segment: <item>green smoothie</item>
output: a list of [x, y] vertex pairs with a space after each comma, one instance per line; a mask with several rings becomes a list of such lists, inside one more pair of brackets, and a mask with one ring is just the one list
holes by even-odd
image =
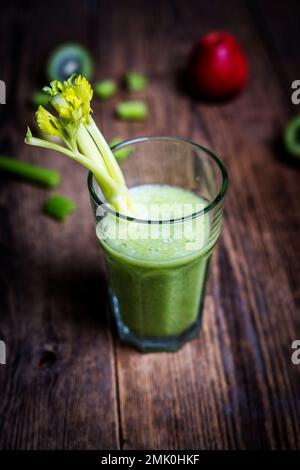
[[140, 337], [157, 338], [182, 334], [195, 324], [198, 318], [199, 308], [202, 301], [210, 260], [216, 240], [209, 240], [210, 225], [208, 214], [183, 221], [179, 218], [195, 213], [207, 205], [206, 201], [190, 191], [165, 185], [143, 185], [130, 189], [130, 193], [139, 213], [139, 218], [157, 220], [177, 219], [177, 222], [158, 224], [139, 223], [117, 219], [111, 215], [106, 216], [97, 228], [97, 233], [105, 252], [111, 286], [114, 312], [118, 319], [134, 334]]

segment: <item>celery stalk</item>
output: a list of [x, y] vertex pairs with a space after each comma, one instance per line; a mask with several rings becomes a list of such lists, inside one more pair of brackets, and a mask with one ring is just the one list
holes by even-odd
[[59, 172], [38, 166], [19, 160], [10, 157], [0, 156], [0, 169], [18, 176], [26, 180], [48, 187], [53, 188], [59, 185], [61, 179], [61, 175]]
[[125, 183], [124, 177], [122, 172], [111, 150], [109, 145], [106, 141], [91, 116], [87, 125], [87, 129], [94, 140], [102, 156], [107, 168], [111, 175], [116, 181], [122, 185], [126, 184]]
[[26, 143], [30, 145], [37, 146], [42, 148], [51, 149], [63, 154], [86, 167], [90, 171], [93, 173], [96, 179], [104, 193], [112, 197], [118, 192], [118, 186], [106, 172], [103, 172], [103, 167], [101, 166], [101, 162], [93, 163], [90, 159], [83, 155], [79, 152], [73, 152], [66, 148], [54, 143], [46, 141], [46, 140], [33, 137], [32, 136], [30, 129], [28, 129], [25, 140]]
[[32, 145], [50, 149], [57, 151], [80, 163], [93, 173], [108, 203], [112, 205], [115, 209], [130, 214], [133, 210], [131, 199], [121, 170], [108, 144], [91, 116], [90, 102], [92, 98], [93, 92], [88, 81], [83, 76], [72, 75], [66, 82], [52, 81], [48, 87], [43, 90], [49, 94], [49, 104], [52, 105], [57, 115], [52, 114], [40, 105], [36, 114], [37, 122], [44, 135], [49, 136], [58, 136], [66, 146], [56, 144], [46, 139], [40, 139], [33, 137], [29, 128], [26, 137], [25, 142]]

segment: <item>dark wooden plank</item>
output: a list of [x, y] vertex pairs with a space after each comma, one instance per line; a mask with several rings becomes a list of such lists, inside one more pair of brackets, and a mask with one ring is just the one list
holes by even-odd
[[[7, 343], [7, 364], [0, 367], [0, 417], [0, 447], [4, 449], [69, 449], [118, 448], [118, 423], [113, 346], [106, 315], [106, 286], [103, 276], [103, 265], [96, 237], [85, 181], [86, 175], [83, 169], [52, 153], [28, 148], [23, 142], [26, 126], [32, 117], [33, 111], [26, 102], [37, 84], [34, 79], [44, 63], [51, 41], [70, 39], [72, 30], [79, 40], [86, 38], [91, 11], [86, 12], [85, 2], [78, 3], [66, 2], [59, 9], [62, 23], [58, 21], [58, 11], [39, 2], [15, 9], [10, 7], [1, 13], [1, 22], [8, 23], [9, 34], [4, 25], [1, 44], [6, 44], [10, 54], [13, 47], [16, 57], [7, 56], [5, 50], [1, 50], [2, 63], [11, 65], [8, 59], [12, 57], [12, 70], [5, 76], [14, 78], [7, 105], [9, 118], [4, 137], [9, 141], [9, 151], [21, 159], [37, 162], [59, 169], [64, 176], [60, 192], [75, 199], [78, 207], [76, 213], [67, 222], [60, 224], [42, 215], [42, 205], [51, 192], [2, 177], [0, 192], [0, 309], [1, 315], [0, 336]], [[74, 16], [67, 18], [71, 8]], [[10, 101], [13, 94], [18, 98]], [[58, 34], [63, 23], [62, 33]]]
[[[231, 178], [231, 187], [228, 195], [222, 238], [213, 263], [201, 337], [174, 355], [167, 354], [142, 356], [123, 346], [118, 347], [118, 364], [122, 434], [122, 445], [127, 448], [299, 448], [299, 369], [290, 363], [291, 341], [299, 336], [296, 293], [288, 272], [293, 269], [293, 277], [299, 279], [299, 197], [298, 172], [283, 163], [274, 152], [273, 141], [281, 131], [285, 116], [284, 97], [266, 46], [258, 36], [252, 12], [241, 2], [213, 2], [173, 2], [161, 9], [160, 19], [155, 21], [155, 7], [149, 9], [146, 20], [131, 11], [129, 29], [135, 25], [139, 36], [151, 24], [151, 43], [147, 57], [136, 58], [137, 63], [145, 63], [159, 74], [152, 86], [156, 88], [152, 102], [153, 114], [160, 116], [159, 122], [151, 123], [153, 132], [178, 134], [207, 144], [225, 159]], [[228, 29], [238, 36], [248, 52], [251, 65], [251, 80], [245, 93], [232, 102], [220, 106], [196, 104], [184, 95], [179, 95], [174, 83], [174, 70], [182, 65], [190, 46], [199, 35], [212, 28]], [[152, 48], [163, 52], [165, 60], [151, 54]], [[127, 43], [129, 56], [134, 47]]]
[[299, 52], [299, 29], [300, 25], [299, 12], [299, 3], [295, 0], [288, 0], [283, 7], [281, 0], [254, 0], [249, 3], [249, 8], [255, 19], [255, 25], [258, 33], [263, 40], [267, 49], [275, 71], [275, 79], [281, 81], [282, 89], [285, 97], [286, 105], [290, 104], [290, 98], [291, 91], [290, 86], [292, 81], [297, 79], [300, 75]]
[[[299, 264], [297, 260], [299, 232], [299, 209], [293, 197], [299, 197], [298, 172], [284, 164], [284, 155], [279, 154], [273, 144], [281, 133], [287, 107], [267, 50], [257, 38], [255, 19], [237, 9], [240, 20], [235, 26], [231, 24], [230, 12], [223, 11], [222, 16], [242, 40], [249, 53], [252, 73], [247, 93], [236, 102], [217, 109], [209, 109], [201, 115], [211, 136], [211, 142], [219, 153], [224, 153], [228, 162], [232, 185], [228, 200], [226, 221], [223, 240], [236, 282], [231, 284], [232, 294], [239, 292], [241, 303], [240, 308], [236, 309], [235, 324], [242, 328], [241, 343], [235, 353], [243, 352], [246, 376], [251, 386], [246, 388], [253, 415], [253, 435], [256, 427], [260, 431], [248, 445], [280, 447], [295, 447], [299, 445], [297, 420], [294, 415], [299, 406], [296, 390], [300, 372], [290, 362], [290, 344], [299, 332], [299, 322], [297, 312], [297, 299], [288, 275], [291, 269], [299, 280]], [[243, 425], [246, 440], [252, 435]], [[215, 133], [213, 124], [218, 127], [219, 132]], [[242, 321], [236, 316], [240, 310]], [[292, 266], [290, 262], [291, 258], [296, 259]], [[250, 354], [247, 361], [247, 351], [250, 347]], [[221, 288], [227, 284], [222, 281]]]
[[[285, 160], [286, 156], [280, 144], [280, 137], [283, 129], [289, 118], [299, 113], [300, 109], [299, 105], [294, 105], [291, 100], [292, 91], [291, 86], [292, 82], [300, 77], [300, 67], [298, 58], [299, 54], [299, 28], [300, 24], [299, 19], [299, 3], [292, 0], [289, 1], [288, 8], [282, 8], [282, 4], [277, 0], [273, 2], [265, 1], [256, 1], [249, 4], [250, 10], [256, 19], [256, 25], [258, 33], [264, 41], [275, 72], [275, 78], [281, 87], [282, 99], [282, 108], [280, 126], [278, 133], [274, 140], [274, 151], [281, 161]], [[300, 308], [299, 271], [299, 257], [294, 255], [294, 248], [298, 246], [299, 221], [296, 217], [295, 209], [297, 197], [299, 196], [298, 187], [295, 181], [299, 175], [299, 170], [297, 162], [291, 160], [286, 162], [295, 166], [294, 170], [285, 175], [286, 181], [285, 186], [285, 190], [289, 192], [289, 197], [294, 206], [287, 205], [286, 211], [293, 214], [293, 220], [290, 226], [289, 237], [293, 237], [292, 243], [284, 239], [284, 235], [281, 230], [281, 239], [280, 243], [286, 252], [287, 274], [298, 310]]]

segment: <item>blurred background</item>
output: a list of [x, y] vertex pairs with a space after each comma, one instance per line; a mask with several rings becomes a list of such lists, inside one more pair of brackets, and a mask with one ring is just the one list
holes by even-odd
[[[0, 172], [0, 338], [7, 342], [7, 364], [0, 367], [0, 418], [3, 424], [0, 433], [1, 448], [174, 448], [299, 448], [299, 368], [290, 361], [291, 343], [300, 336], [299, 313], [299, 247], [300, 231], [299, 138], [297, 122], [285, 142], [284, 131], [291, 118], [298, 115], [300, 107], [292, 103], [292, 82], [300, 78], [299, 44], [300, 36], [300, 3], [292, 0], [179, 1], [171, 0], [115, 1], [78, 0], [55, 2], [4, 2], [1, 7], [0, 26], [0, 79], [6, 83], [6, 104], [0, 105], [0, 154], [58, 170], [64, 175], [58, 191], [76, 202], [77, 210], [65, 222], [59, 223], [43, 213], [44, 202], [53, 192]], [[190, 139], [209, 148], [222, 158], [229, 172], [230, 186], [225, 208], [223, 232], [217, 253], [214, 258], [205, 307], [205, 319], [201, 336], [175, 355], [142, 355], [118, 343], [107, 316], [103, 262], [97, 245], [87, 191], [85, 169], [50, 151], [41, 151], [23, 144], [27, 125], [34, 127], [34, 94], [47, 84], [52, 73], [60, 73], [67, 57], [63, 53], [56, 66], [52, 55], [56, 48], [72, 42], [86, 49], [78, 53], [81, 66], [91, 59], [93, 71], [89, 79], [93, 85], [105, 79], [115, 80], [118, 90], [111, 98], [103, 100], [96, 96], [93, 102], [94, 117], [108, 141], [144, 135], [171, 135]], [[149, 113], [143, 121], [129, 122], [115, 115], [117, 103], [133, 99], [145, 102]], [[123, 79], [128, 72], [137, 72], [147, 78], [148, 84], [142, 90], [130, 91]], [[197, 41], [209, 33], [221, 31], [230, 35], [206, 39], [190, 57]]]

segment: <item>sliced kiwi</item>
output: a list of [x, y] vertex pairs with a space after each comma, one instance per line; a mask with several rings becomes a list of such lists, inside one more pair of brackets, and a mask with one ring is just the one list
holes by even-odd
[[299, 158], [300, 158], [300, 114], [292, 119], [291, 119], [287, 125], [284, 132], [284, 141], [285, 147], [288, 153], [293, 156]]
[[54, 50], [49, 59], [47, 65], [47, 75], [50, 80], [60, 80], [60, 81], [68, 79], [73, 73], [77, 73], [83, 75], [89, 80], [92, 76], [93, 66], [92, 59], [88, 51], [81, 45], [74, 43], [67, 43], [60, 46]]

